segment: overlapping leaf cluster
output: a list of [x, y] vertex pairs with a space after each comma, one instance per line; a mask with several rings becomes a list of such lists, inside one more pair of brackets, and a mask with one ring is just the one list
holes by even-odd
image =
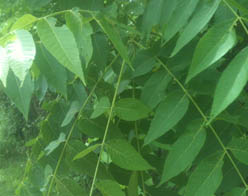
[[[247, 24], [248, 6], [247, 1], [237, 0], [156, 0], [109, 1], [87, 0], [83, 3], [79, 0], [46, 1], [42, 4], [32, 5], [27, 14], [19, 18], [0, 39], [0, 73], [1, 87], [17, 107], [27, 120], [32, 97], [37, 97], [43, 110], [47, 112], [46, 119], [39, 123], [40, 131], [38, 137], [26, 143], [30, 150], [30, 156], [23, 179], [16, 191], [16, 195], [72, 195], [135, 196], [142, 195], [146, 196], [173, 195], [195, 196], [246, 195], [247, 187], [248, 155], [247, 122], [248, 106], [246, 86], [248, 78], [248, 50], [247, 46], [248, 34]], [[36, 15], [34, 11], [48, 5], [50, 1], [53, 12]]]

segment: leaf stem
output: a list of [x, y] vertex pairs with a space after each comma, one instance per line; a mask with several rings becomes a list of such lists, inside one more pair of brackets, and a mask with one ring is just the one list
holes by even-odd
[[157, 57], [156, 56], [157, 61], [161, 64], [168, 73], [180, 87], [191, 101], [192, 103], [196, 108], [202, 117], [206, 124], [204, 125], [207, 125], [215, 136], [218, 142], [224, 151], [224, 152], [227, 156], [234, 168], [240, 178], [246, 189], [248, 189], [248, 186], [245, 180], [237, 166], [227, 149], [214, 128], [208, 120], [206, 116], [201, 109], [194, 99], [183, 85], [177, 78], [170, 70], [167, 65], [166, 65]]
[[114, 95], [111, 106], [108, 119], [105, 130], [103, 138], [101, 145], [100, 151], [98, 159], [96, 166], [95, 172], [94, 174], [89, 196], [92, 196], [96, 179], [96, 178], [98, 171], [100, 163], [101, 158], [103, 151], [106, 139], [109, 128], [109, 127], [111, 120], [115, 103], [117, 96], [118, 90], [120, 85], [121, 79], [125, 65], [125, 61], [123, 59], [123, 63], [122, 63], [118, 79], [117, 84]]

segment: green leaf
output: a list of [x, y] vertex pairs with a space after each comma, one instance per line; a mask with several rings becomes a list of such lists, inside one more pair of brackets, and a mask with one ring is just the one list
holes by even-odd
[[158, 107], [156, 111], [155, 116], [152, 121], [148, 132], [145, 138], [145, 139], [144, 143], [147, 144], [158, 138], [167, 132], [177, 124], [182, 118], [185, 114], [188, 108], [189, 102], [187, 98], [183, 93], [176, 91], [167, 96], [164, 101], [161, 102]]
[[66, 14], [66, 23], [67, 25], [74, 35], [81, 55], [83, 56], [87, 67], [91, 59], [93, 52], [93, 48], [92, 44], [91, 35], [93, 32], [92, 28], [89, 22], [83, 22], [83, 18], [82, 17], [78, 12], [74, 11], [71, 11]]
[[94, 110], [92, 114], [91, 113], [91, 118], [96, 118], [101, 115], [105, 112], [110, 108], [110, 103], [109, 98], [105, 96], [105, 97], [100, 98], [99, 103], [98, 101], [94, 107]]
[[167, 24], [166, 26], [165, 24], [165, 30], [163, 36], [165, 40], [165, 42], [167, 42], [184, 26], [192, 14], [195, 9], [196, 5], [198, 4], [199, 0], [178, 0], [177, 6], [176, 7]]
[[66, 138], [66, 135], [62, 132], [61, 132], [58, 139], [53, 141], [48, 144], [44, 150], [45, 150], [46, 154], [47, 155], [48, 155], [54, 151], [61, 143], [65, 142]]
[[140, 101], [138, 99], [132, 98], [123, 98], [125, 99], [120, 99], [116, 104], [114, 110], [116, 114], [120, 119], [128, 121], [134, 121], [139, 120], [145, 118], [147, 118], [150, 112], [151, 112], [150, 108], [145, 105]]
[[221, 23], [216, 25], [209, 29], [207, 33], [200, 39], [195, 50], [192, 62], [186, 81], [187, 82], [201, 72], [206, 69], [218, 60], [223, 56], [235, 45], [236, 41], [236, 34], [234, 30], [232, 28], [233, 24], [233, 20], [230, 21]]
[[11, 28], [11, 32], [12, 31], [19, 29], [27, 29], [31, 26], [37, 21], [38, 21], [38, 17], [37, 19], [35, 16], [28, 14], [26, 14], [24, 15], [17, 20]]
[[213, 119], [219, 114], [223, 111], [238, 97], [245, 85], [247, 81], [248, 75], [248, 47], [246, 47], [238, 53], [221, 75], [219, 82], [218, 82], [214, 96], [213, 104], [211, 110], [211, 119]]
[[221, 1], [222, 0], [201, 0], [199, 3], [199, 4], [196, 9], [197, 11], [195, 12], [187, 26], [185, 27], [176, 44], [176, 46], [173, 51], [171, 56], [173, 56], [176, 54], [187, 44], [200, 32], [209, 21], [214, 14], [218, 7]]
[[233, 190], [229, 192], [224, 194], [224, 196], [246, 196], [246, 192], [247, 192], [245, 188], [236, 187], [232, 189]]
[[19, 110], [24, 116], [25, 119], [28, 120], [28, 116], [31, 99], [33, 93], [34, 87], [33, 80], [32, 82], [31, 77], [28, 73], [22, 85], [18, 78], [16, 77], [12, 71], [10, 69], [7, 79], [6, 87], [2, 89], [4, 90], [4, 91], [7, 95], [15, 104]]
[[155, 108], [160, 101], [165, 98], [165, 90], [171, 80], [171, 77], [163, 70], [158, 72], [153, 73], [149, 79], [145, 83], [144, 87], [141, 94], [141, 99], [145, 104], [151, 108]]
[[233, 154], [240, 162], [245, 164], [248, 165], [248, 139], [244, 138], [241, 138], [233, 137], [231, 141], [228, 145], [228, 149], [230, 149]]
[[186, 169], [194, 160], [197, 155], [200, 151], [203, 146], [206, 139], [206, 131], [205, 131], [202, 123], [197, 121], [198, 122], [191, 125], [187, 130], [186, 128], [186, 133], [179, 137], [177, 141], [172, 145], [172, 149], [170, 151], [167, 157], [165, 162], [161, 180], [160, 184], [162, 184], [167, 181], [176, 176]]
[[91, 152], [95, 150], [100, 146], [102, 145], [100, 144], [96, 144], [94, 145], [89, 147], [77, 154], [76, 153], [76, 157], [75, 155], [73, 159], [74, 160], [80, 159], [84, 157]]
[[126, 47], [122, 41], [121, 37], [117, 29], [111, 24], [110, 23], [105, 16], [102, 16], [98, 18], [97, 21], [109, 38], [120, 55], [124, 60], [130, 67], [133, 71], [134, 70], [131, 63], [128, 55], [128, 51]]
[[39, 36], [42, 42], [46, 48], [58, 61], [60, 63], [77, 76], [85, 83], [85, 81], [83, 71], [81, 66], [81, 62], [79, 57], [79, 53], [76, 42], [72, 33], [65, 25], [61, 27], [56, 27], [53, 21], [48, 19], [44, 19], [38, 23], [37, 28]]
[[66, 97], [67, 97], [67, 83], [66, 85], [67, 79], [67, 74], [65, 68], [59, 64], [57, 60], [51, 55], [43, 45], [37, 45], [37, 54], [35, 60], [36, 64], [38, 67], [40, 71], [45, 77], [47, 81], [51, 87], [56, 89], [59, 92]]
[[87, 193], [83, 190], [81, 186], [74, 181], [70, 179], [66, 179], [66, 178], [62, 180], [60, 180], [56, 178], [55, 177], [56, 181], [56, 187], [59, 194], [59, 195], [64, 196], [87, 196]]
[[133, 171], [129, 181], [128, 188], [128, 196], [139, 196], [138, 191], [138, 184], [139, 186], [138, 177], [138, 173], [134, 171], [134, 173]]
[[11, 43], [6, 46], [7, 53], [9, 66], [17, 77], [20, 79], [20, 80], [22, 84], [28, 72], [32, 65], [36, 52], [35, 45], [32, 36], [28, 31], [24, 30], [17, 30], [16, 32], [15, 30], [16, 39]]
[[69, 109], [61, 125], [61, 127], [67, 126], [72, 120], [74, 118], [75, 114], [79, 112], [81, 107], [80, 103], [77, 101], [72, 101]]
[[219, 186], [222, 180], [223, 176], [222, 172], [222, 168], [224, 161], [223, 162], [224, 153], [222, 152], [220, 153], [216, 153], [213, 155], [211, 155], [205, 159], [201, 161], [201, 162], [193, 172], [189, 179], [186, 189], [185, 196], [209, 196], [213, 195]]
[[116, 182], [112, 180], [102, 180], [96, 183], [96, 185], [97, 189], [101, 192], [103, 196], [125, 196], [124, 192], [121, 189], [120, 185]]
[[110, 140], [109, 142], [105, 144], [107, 149], [107, 151], [110, 155], [113, 162], [114, 163], [120, 167], [124, 169], [138, 171], [147, 170], [152, 168], [146, 160], [136, 151], [132, 145], [125, 140], [121, 139], [113, 139], [115, 140]]

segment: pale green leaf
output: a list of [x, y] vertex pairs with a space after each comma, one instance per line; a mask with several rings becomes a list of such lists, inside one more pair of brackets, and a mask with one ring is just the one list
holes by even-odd
[[150, 78], [146, 81], [143, 89], [141, 95], [141, 99], [145, 104], [151, 108], [155, 108], [160, 101], [165, 98], [165, 90], [171, 80], [171, 78], [166, 72], [162, 70], [163, 71], [156, 72], [152, 74]]
[[12, 31], [19, 29], [27, 29], [34, 24], [37, 20], [38, 22], [38, 18], [35, 17], [35, 16], [28, 14], [26, 14], [24, 15], [17, 20], [11, 28], [11, 32]]
[[22, 84], [28, 72], [32, 65], [36, 52], [34, 41], [31, 34], [28, 31], [24, 30], [17, 30], [16, 32], [15, 30], [16, 39], [11, 43], [6, 46], [7, 53], [9, 66], [17, 77], [20, 79], [20, 80]]
[[56, 187], [58, 192], [60, 196], [87, 196], [87, 194], [81, 186], [74, 181], [70, 179], [64, 178], [66, 179], [60, 180], [56, 178], [55, 177], [56, 181]]
[[101, 115], [105, 112], [110, 108], [110, 103], [109, 98], [105, 96], [105, 97], [100, 98], [99, 103], [98, 101], [94, 107], [94, 110], [92, 114], [91, 113], [91, 118], [96, 118]]
[[38, 67], [40, 71], [45, 77], [50, 87], [54, 88], [60, 93], [66, 97], [67, 97], [67, 83], [66, 85], [67, 79], [67, 74], [65, 69], [47, 50], [43, 45], [37, 45], [37, 54], [35, 60], [36, 64]]
[[151, 112], [150, 108], [137, 99], [133, 98], [123, 98], [125, 99], [120, 99], [116, 104], [114, 110], [116, 114], [120, 119], [128, 121], [134, 121], [142, 119], [148, 117], [149, 113]]
[[238, 53], [235, 57], [223, 72], [218, 83], [215, 91], [214, 98], [211, 110], [211, 119], [213, 119], [219, 114], [223, 111], [238, 97], [245, 85], [247, 81], [248, 77], [248, 47], [246, 47]]
[[177, 124], [182, 118], [186, 112], [188, 108], [189, 102], [187, 98], [183, 93], [176, 91], [167, 96], [164, 101], [162, 101], [159, 105], [157, 109], [154, 117], [152, 121], [148, 132], [145, 138], [145, 139], [144, 143], [147, 144], [158, 138], [167, 132]]
[[7, 78], [9, 69], [8, 58], [6, 49], [0, 46], [0, 79], [3, 84], [4, 87], [6, 87]]
[[80, 53], [84, 58], [86, 64], [86, 68], [89, 63], [91, 59], [93, 52], [93, 48], [92, 44], [91, 35], [93, 32], [92, 28], [89, 22], [84, 22], [83, 18], [79, 13], [75, 11], [71, 11], [66, 14], [66, 23], [67, 25], [74, 35], [77, 42], [77, 45], [79, 49]]
[[39, 36], [41, 40], [41, 41], [47, 49], [58, 61], [60, 63], [77, 76], [85, 83], [84, 75], [83, 72], [80, 59], [79, 57], [79, 53], [75, 39], [71, 31], [65, 25], [61, 27], [56, 27], [53, 21], [48, 19], [44, 19], [38, 23], [37, 27]]
[[110, 155], [113, 162], [114, 163], [120, 167], [124, 169], [138, 171], [147, 170], [152, 168], [149, 164], [135, 149], [132, 145], [125, 140], [121, 139], [113, 139], [115, 140], [111, 140], [106, 144], [107, 151]]
[[223, 162], [224, 153], [222, 152], [220, 153], [216, 153], [213, 155], [211, 155], [205, 159], [201, 161], [201, 162], [196, 168], [193, 172], [190, 177], [187, 185], [186, 188], [185, 196], [212, 196], [215, 192], [219, 186], [222, 180], [223, 176], [222, 172], [222, 168], [224, 161]]
[[96, 144], [94, 145], [89, 147], [77, 154], [75, 155], [77, 156], [74, 156], [73, 160], [81, 159], [82, 158], [89, 154], [91, 152], [95, 150], [100, 146], [102, 145], [100, 144]]
[[248, 139], [246, 138], [239, 138], [233, 137], [231, 141], [228, 145], [228, 150], [229, 148], [235, 157], [236, 158], [241, 162], [247, 165], [248, 165]]
[[165, 40], [165, 42], [168, 42], [181, 28], [185, 25], [195, 9], [197, 4], [198, 4], [199, 0], [178, 0], [177, 6], [176, 7], [170, 18], [170, 19], [165, 27], [165, 30], [163, 36]]
[[232, 29], [233, 21], [233, 20], [230, 21], [221, 23], [214, 26], [210, 29], [208, 31], [199, 41], [195, 50], [192, 62], [186, 81], [187, 82], [201, 72], [206, 69], [218, 60], [223, 56], [235, 45], [236, 41], [236, 34], [234, 30]]
[[122, 41], [121, 37], [118, 31], [108, 20], [105, 16], [101, 16], [97, 21], [109, 38], [120, 55], [124, 60], [130, 67], [133, 71], [133, 68], [128, 55], [128, 51], [126, 47]]
[[201, 0], [199, 3], [199, 4], [196, 9], [197, 11], [195, 12], [187, 26], [185, 27], [179, 38], [173, 51], [171, 56], [173, 56], [176, 54], [187, 44], [200, 32], [209, 21], [214, 14], [218, 7], [221, 0]]
[[186, 169], [194, 160], [197, 155], [200, 151], [204, 144], [206, 137], [206, 132], [204, 129], [203, 125], [199, 122], [198, 121], [192, 125], [187, 129], [186, 128], [186, 133], [179, 137], [177, 141], [172, 145], [172, 148], [169, 153], [167, 157], [165, 162], [161, 180], [160, 184], [161, 184], [167, 181], [176, 176]]
[[25, 79], [22, 85], [18, 78], [16, 77], [12, 71], [11, 69], [8, 74], [6, 86], [7, 87], [3, 88], [4, 91], [7, 95], [15, 104], [19, 110], [24, 116], [26, 120], [28, 120], [28, 116], [31, 99], [34, 89], [34, 85], [32, 80], [30, 74], [27, 74]]
[[125, 196], [125, 194], [121, 189], [120, 185], [115, 181], [111, 180], [100, 180], [100, 181], [96, 183], [96, 185], [97, 189], [101, 192], [103, 196]]
[[45, 150], [46, 154], [47, 155], [48, 155], [54, 151], [61, 143], [65, 142], [66, 138], [66, 135], [62, 132], [61, 132], [58, 139], [50, 142], [46, 147], [44, 150]]

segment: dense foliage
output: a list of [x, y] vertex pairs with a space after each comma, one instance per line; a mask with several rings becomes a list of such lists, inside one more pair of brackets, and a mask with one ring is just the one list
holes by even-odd
[[12, 100], [27, 122], [36, 124], [39, 130], [37, 136], [25, 143], [28, 153], [28, 158], [23, 176], [15, 191], [15, 195], [24, 196], [50, 196], [54, 195], [69, 196], [87, 195], [92, 196], [158, 196], [162, 195], [177, 196], [245, 196], [248, 189], [248, 145], [247, 132], [248, 98], [247, 94], [248, 66], [248, 0], [72, 0], [1, 0], [0, 17], [1, 24], [0, 51], [0, 85], [3, 92]]

